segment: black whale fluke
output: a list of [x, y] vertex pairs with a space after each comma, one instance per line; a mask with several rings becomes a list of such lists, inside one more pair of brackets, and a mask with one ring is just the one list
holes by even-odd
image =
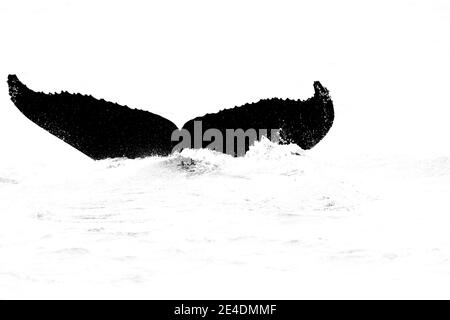
[[[334, 119], [334, 111], [333, 104], [328, 91], [318, 82], [314, 82], [315, 93], [313, 97], [304, 101], [298, 100], [282, 99], [274, 98], [261, 100], [255, 103], [246, 104], [242, 106], [223, 110], [213, 114], [208, 114], [188, 121], [183, 127], [192, 133], [194, 129], [194, 121], [201, 121], [203, 131], [214, 128], [218, 129], [222, 132], [222, 136], [226, 138], [226, 129], [236, 129], [240, 128], [244, 130], [252, 129], [268, 129], [269, 133], [271, 129], [280, 130], [281, 143], [295, 143], [305, 150], [310, 149], [316, 145], [325, 136], [332, 126]], [[211, 142], [205, 141], [202, 146], [205, 147]], [[245, 149], [248, 150], [248, 144]]]
[[[135, 158], [156, 155], [169, 155], [178, 142], [171, 141], [172, 132], [177, 129], [176, 125], [163, 117], [150, 112], [131, 108], [86, 95], [65, 93], [47, 94], [30, 90], [14, 75], [8, 75], [8, 82], [11, 99], [20, 111], [31, 121], [95, 160], [118, 157]], [[315, 96], [304, 101], [299, 100], [267, 99], [195, 118], [187, 122], [183, 127], [194, 137], [194, 121], [202, 121], [202, 133], [211, 128], [219, 129], [225, 135], [225, 129], [256, 129], [279, 130], [283, 143], [295, 143], [304, 149], [311, 149], [325, 136], [333, 124], [334, 116], [333, 104], [328, 91], [318, 82], [314, 82]], [[211, 142], [204, 142], [204, 148]]]
[[90, 157], [96, 160], [121, 157], [134, 158], [156, 155], [169, 155], [172, 149], [171, 133], [178, 128], [170, 121], [158, 115], [142, 110], [133, 109], [114, 103], [96, 99], [92, 96], [66, 93], [46, 94], [30, 90], [14, 75], [9, 75], [8, 79], [9, 89], [12, 101], [23, 114], [33, 122], [49, 132]]

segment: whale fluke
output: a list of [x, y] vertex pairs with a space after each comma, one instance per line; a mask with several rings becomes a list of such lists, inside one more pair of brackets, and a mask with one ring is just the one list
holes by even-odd
[[[249, 129], [268, 129], [270, 134], [271, 129], [280, 130], [280, 142], [284, 144], [295, 143], [305, 150], [310, 149], [323, 139], [332, 126], [334, 119], [334, 111], [333, 104], [328, 91], [317, 80], [314, 84], [315, 95], [305, 101], [299, 100], [282, 99], [276, 98], [260, 100], [259, 102], [248, 104], [230, 109], [225, 109], [217, 113], [205, 115], [188, 121], [183, 127], [193, 134], [194, 130], [194, 121], [201, 121], [203, 131], [210, 129], [219, 129], [226, 138], [226, 129], [233, 128], [239, 128], [245, 131]], [[211, 142], [203, 142], [203, 147], [205, 147]], [[249, 146], [247, 144], [246, 152]]]
[[173, 146], [171, 139], [171, 133], [178, 128], [170, 121], [158, 115], [146, 111], [134, 109], [114, 103], [96, 99], [91, 96], [67, 93], [45, 94], [41, 92], [34, 92], [21, 83], [16, 75], [8, 75], [9, 92], [12, 100], [19, 110], [29, 119], [36, 124], [90, 157], [97, 160], [118, 157], [135, 158], [156, 155], [167, 155], [171, 153]]
[[[64, 92], [52, 94], [47, 94], [31, 90], [21, 82], [16, 75], [8, 75], [8, 82], [11, 99], [20, 111], [31, 121], [95, 160], [120, 157], [135, 158], [156, 155], [169, 155], [179, 141], [171, 142], [172, 134], [177, 128], [174, 123], [156, 114], [146, 111], [131, 108], [103, 100], [99, 100], [91, 96]], [[222, 142], [227, 145], [226, 130], [231, 129], [279, 131], [281, 143], [296, 143], [303, 149], [311, 149], [329, 132], [334, 120], [334, 109], [328, 90], [318, 82], [314, 82], [315, 95], [307, 100], [296, 100], [272, 98], [198, 117], [188, 121], [183, 127], [194, 137], [196, 133], [194, 129], [196, 120], [202, 122], [201, 137], [207, 129], [217, 129], [226, 139]], [[201, 141], [201, 147], [206, 148], [211, 141]], [[246, 144], [245, 151], [250, 147]]]

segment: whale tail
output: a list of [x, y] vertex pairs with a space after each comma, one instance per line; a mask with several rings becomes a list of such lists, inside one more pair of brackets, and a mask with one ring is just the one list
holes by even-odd
[[[169, 155], [177, 143], [171, 140], [172, 134], [177, 128], [173, 122], [156, 114], [146, 111], [134, 109], [87, 95], [73, 94], [65, 92], [50, 94], [33, 91], [21, 82], [16, 75], [8, 75], [9, 93], [14, 104], [26, 117], [39, 126], [95, 160], [120, 157], [135, 158], [156, 155]], [[327, 134], [333, 124], [334, 116], [333, 104], [328, 91], [318, 82], [314, 82], [315, 95], [307, 100], [264, 99], [258, 102], [220, 111], [190, 120], [183, 126], [193, 138], [197, 132], [194, 127], [195, 121], [201, 121], [202, 125], [201, 138], [207, 129], [215, 129], [226, 138], [222, 141], [225, 147], [234, 141], [227, 141], [227, 129], [242, 130], [254, 129], [280, 132], [282, 143], [295, 143], [304, 149], [311, 149]], [[200, 147], [206, 147], [210, 142], [202, 141]], [[244, 155], [250, 144], [246, 144]]]

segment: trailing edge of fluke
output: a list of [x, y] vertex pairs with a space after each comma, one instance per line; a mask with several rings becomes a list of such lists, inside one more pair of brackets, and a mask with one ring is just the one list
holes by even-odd
[[[174, 123], [167, 119], [151, 112], [131, 108], [86, 95], [63, 92], [51, 94], [33, 91], [21, 82], [16, 75], [8, 75], [9, 93], [14, 104], [28, 119], [83, 153], [96, 160], [121, 157], [136, 158], [157, 155], [169, 155], [178, 141], [171, 141], [172, 133], [178, 129]], [[314, 82], [314, 96], [306, 100], [296, 100], [272, 98], [202, 116], [188, 121], [183, 127], [194, 136], [194, 121], [201, 121], [203, 132], [209, 129], [217, 129], [224, 133], [228, 129], [256, 129], [279, 130], [282, 143], [295, 143], [303, 149], [310, 149], [323, 139], [332, 126], [334, 119], [334, 107], [328, 91], [318, 82]], [[203, 142], [202, 147], [206, 147], [210, 142]]]

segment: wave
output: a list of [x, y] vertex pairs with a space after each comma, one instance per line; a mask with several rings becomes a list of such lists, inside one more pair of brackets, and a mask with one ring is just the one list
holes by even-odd
[[282, 145], [275, 143], [264, 137], [260, 140], [255, 142], [244, 157], [234, 157], [223, 153], [208, 149], [185, 149], [181, 151], [165, 157], [156, 156], [138, 159], [112, 159], [100, 161], [108, 169], [131, 167], [135, 166], [140, 169], [152, 170], [159, 173], [162, 170], [177, 174], [181, 173], [190, 176], [212, 174], [238, 175], [265, 174], [286, 174], [300, 168], [306, 162], [308, 162], [306, 152], [298, 146], [294, 144]]

